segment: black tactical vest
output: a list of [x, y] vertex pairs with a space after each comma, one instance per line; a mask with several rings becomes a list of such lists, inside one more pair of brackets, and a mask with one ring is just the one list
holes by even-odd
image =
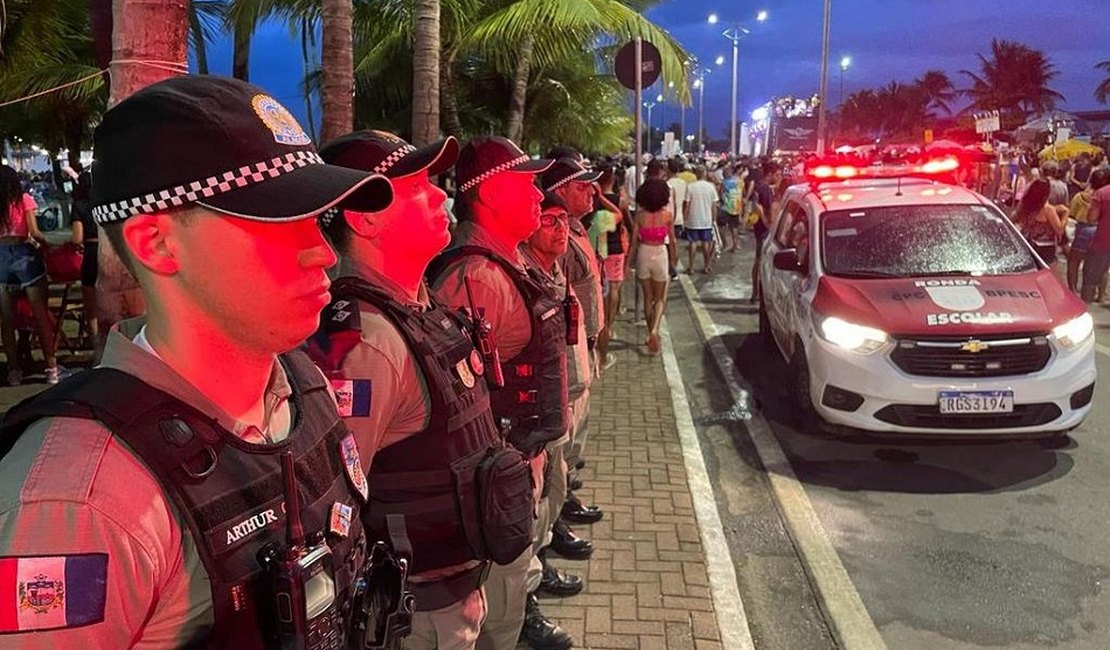
[[[340, 442], [349, 435], [338, 414], [323, 377], [306, 355], [298, 351], [280, 357], [293, 389], [291, 399], [296, 421], [286, 440], [270, 445], [249, 444], [222, 428], [210, 416], [122, 371], [100, 367], [79, 373], [51, 389], [20, 403], [7, 413], [0, 428], [0, 453], [6, 452], [28, 426], [42, 417], [77, 417], [98, 420], [143, 461], [161, 485], [180, 520], [191, 533], [209, 579], [214, 607], [214, 627], [206, 637], [190, 640], [189, 647], [252, 649], [274, 647], [267, 637], [272, 633], [272, 600], [257, 554], [270, 542], [285, 546], [285, 518], [279, 453], [287, 450], [294, 454], [302, 517], [305, 533], [324, 533], [332, 551], [340, 615], [346, 625], [352, 586], [365, 562], [366, 544], [358, 518], [362, 500], [345, 468]], [[352, 523], [346, 536], [329, 532], [329, 516], [336, 503], [353, 508]]]
[[[491, 414], [483, 362], [461, 318], [432, 302], [430, 308], [421, 312], [402, 304], [380, 289], [356, 277], [343, 277], [332, 284], [333, 301], [321, 314], [321, 329], [309, 340], [308, 352], [328, 375], [337, 374], [354, 338], [349, 333], [362, 330], [357, 299], [377, 307], [391, 321], [412, 352], [427, 386], [430, 412], [425, 430], [375, 451], [369, 474], [370, 498], [362, 517], [373, 538], [385, 537], [387, 515], [402, 514], [412, 548], [413, 574], [454, 566], [473, 560], [512, 561], [530, 545], [533, 516], [531, 469], [520, 452], [505, 444]], [[417, 609], [425, 607], [417, 591]]]
[[508, 425], [507, 440], [530, 457], [540, 453], [546, 444], [561, 437], [566, 431], [568, 394], [567, 381], [566, 337], [562, 303], [551, 281], [538, 271], [530, 268], [523, 272], [511, 262], [485, 248], [474, 246], [464, 246], [447, 250], [435, 261], [429, 277], [437, 277], [452, 261], [465, 256], [480, 255], [500, 265], [520, 293], [530, 316], [531, 336], [525, 348], [512, 359], [500, 359], [506, 386], [491, 393], [491, 406], [495, 418]]

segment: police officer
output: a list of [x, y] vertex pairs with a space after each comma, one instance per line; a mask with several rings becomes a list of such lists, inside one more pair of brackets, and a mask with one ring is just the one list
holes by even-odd
[[[311, 622], [314, 642], [337, 638], [349, 623], [353, 587], [364, 563], [366, 545], [359, 525], [351, 526], [367, 490], [352, 438], [340, 421], [323, 375], [295, 347], [316, 329], [319, 312], [329, 300], [326, 270], [336, 259], [316, 225], [315, 216], [344, 200], [363, 210], [382, 210], [392, 198], [387, 180], [379, 176], [325, 165], [292, 115], [264, 91], [243, 82], [211, 76], [173, 78], [140, 91], [108, 111], [94, 133], [93, 214], [139, 282], [149, 309], [147, 318], [123, 322], [110, 333], [102, 363], [15, 407], [5, 418], [0, 441], [0, 645], [33, 648], [277, 647], [279, 634], [304, 636], [309, 630], [274, 627], [279, 613], [259, 556], [274, 545], [285, 551], [286, 511], [299, 510], [314, 554], [313, 602], [290, 601], [282, 616]], [[280, 452], [289, 451], [295, 462], [296, 493], [283, 496]], [[307, 557], [293, 548], [293, 561]]]
[[[455, 211], [460, 221], [450, 248], [434, 263], [430, 275], [434, 292], [443, 302], [454, 307], [469, 307], [471, 300], [491, 324], [506, 386], [491, 395], [493, 415], [504, 427], [508, 441], [531, 458], [537, 507], [542, 493], [546, 444], [562, 437], [566, 424], [566, 361], [563, 307], [548, 279], [527, 267], [517, 247], [539, 227], [541, 193], [534, 184], [535, 175], [549, 168], [551, 160], [533, 160], [506, 138], [492, 136], [475, 138], [462, 149], [455, 169], [458, 182]], [[527, 592], [526, 578], [534, 553], [530, 547], [508, 566], [494, 566], [486, 585], [488, 614], [476, 647], [483, 650], [507, 650], [516, 647], [524, 620], [526, 606], [534, 611], [539, 605]]]
[[[569, 246], [562, 262], [569, 283], [580, 300], [590, 359], [589, 369], [569, 382], [571, 442], [566, 452], [566, 464], [575, 469], [581, 460], [588, 430], [589, 392], [596, 367], [596, 343], [598, 334], [604, 326], [603, 319], [600, 266], [586, 230], [581, 220], [593, 211], [596, 182], [601, 172], [588, 169], [576, 158], [563, 156], [542, 175], [541, 186], [561, 199], [569, 211]], [[599, 507], [584, 504], [567, 489], [565, 479], [560, 485], [562, 493], [567, 497], [561, 512], [562, 517], [554, 523], [552, 549], [569, 557], [581, 557], [593, 549], [589, 542], [577, 536], [565, 521], [588, 524], [598, 522], [604, 515]]]
[[491, 560], [511, 561], [530, 545], [533, 514], [531, 468], [521, 452], [504, 443], [490, 410], [484, 359], [475, 347], [471, 325], [429, 297], [423, 278], [427, 265], [449, 242], [446, 196], [430, 179], [450, 169], [458, 156], [458, 142], [452, 137], [418, 149], [389, 132], [361, 131], [337, 139], [320, 149], [328, 163], [385, 174], [394, 184], [394, 201], [385, 211], [370, 213], [349, 210], [327, 217], [326, 232], [342, 256], [338, 278], [332, 287], [333, 301], [323, 312], [321, 330], [310, 340], [309, 353], [330, 378], [344, 417], [355, 436], [369, 475], [370, 500], [363, 515], [372, 538], [389, 538], [388, 516], [403, 515], [413, 558], [412, 590], [416, 605], [412, 634], [404, 640], [406, 649], [473, 649], [487, 610], [482, 588]]

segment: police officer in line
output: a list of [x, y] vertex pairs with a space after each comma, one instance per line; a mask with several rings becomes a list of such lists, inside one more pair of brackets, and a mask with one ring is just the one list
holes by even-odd
[[[531, 458], [537, 507], [542, 494], [547, 445], [565, 433], [567, 400], [564, 309], [548, 279], [534, 270], [528, 269], [517, 247], [539, 227], [541, 193], [534, 183], [535, 175], [549, 168], [551, 160], [533, 160], [508, 139], [488, 135], [473, 140], [462, 148], [456, 167], [458, 185], [455, 212], [460, 221], [450, 248], [434, 262], [430, 275], [434, 293], [443, 302], [456, 308], [468, 308], [471, 303], [485, 315], [491, 325], [504, 377], [504, 387], [491, 393], [492, 411], [510, 442]], [[477, 646], [481, 650], [509, 650], [516, 647], [527, 610], [538, 610], [538, 602], [527, 594], [527, 575], [535, 553], [530, 547], [509, 565], [493, 567], [486, 585], [488, 612]]]
[[[544, 173], [541, 179], [541, 187], [561, 198], [569, 212], [569, 247], [561, 262], [568, 280], [580, 302], [590, 362], [589, 369], [569, 382], [571, 441], [565, 452], [566, 463], [571, 469], [579, 466], [588, 431], [590, 388], [597, 368], [596, 341], [604, 323], [600, 265], [582, 220], [593, 211], [596, 183], [601, 173], [587, 168], [574, 157], [562, 157]], [[580, 557], [592, 551], [592, 546], [573, 532], [566, 522], [589, 524], [599, 521], [604, 515], [600, 508], [584, 504], [568, 490], [565, 480], [559, 485], [566, 496], [559, 519], [554, 523], [552, 549], [568, 557]]]
[[[558, 517], [565, 498], [566, 464], [562, 455], [572, 433], [568, 428], [563, 436], [547, 445], [549, 459], [546, 475], [545, 486], [548, 491], [540, 505], [536, 529], [536, 544], [537, 556], [530, 569], [527, 584], [530, 595], [538, 590], [561, 597], [578, 594], [584, 586], [580, 577], [563, 573], [547, 561], [546, 550], [552, 539], [552, 524]], [[550, 193], [545, 193], [539, 227], [520, 248], [527, 263], [549, 279], [566, 307], [564, 313], [578, 308], [573, 288], [568, 285], [559, 260], [568, 252], [568, 210], [560, 198]], [[541, 650], [570, 647], [573, 643], [570, 634], [542, 615], [538, 609], [527, 611], [522, 637], [534, 648]], [[584, 324], [581, 319], [570, 316], [567, 325], [568, 385], [577, 383], [582, 375], [590, 371]]]
[[413, 571], [409, 582], [416, 604], [412, 634], [405, 639], [405, 649], [461, 650], [474, 648], [487, 609], [482, 587], [492, 561], [511, 562], [530, 546], [533, 515], [531, 468], [521, 452], [505, 443], [491, 413], [484, 359], [476, 348], [471, 324], [429, 296], [423, 278], [427, 265], [450, 241], [444, 194], [431, 180], [454, 165], [459, 149], [454, 137], [418, 149], [391, 133], [361, 130], [324, 145], [320, 153], [328, 163], [385, 174], [393, 181], [394, 202], [383, 211], [370, 213], [348, 210], [326, 216], [325, 231], [341, 255], [339, 276], [332, 286], [333, 301], [323, 312], [320, 331], [309, 340], [309, 353], [330, 378], [343, 415], [356, 438], [369, 479], [369, 503], [362, 512], [372, 538], [389, 538], [388, 516], [402, 515], [412, 549]]
[[[149, 316], [121, 323], [110, 334], [101, 364], [9, 410], [0, 433], [0, 612], [0, 644], [28, 648], [278, 647], [282, 635], [338, 642], [349, 628], [367, 545], [357, 518], [367, 488], [353, 440], [339, 418], [324, 376], [296, 347], [317, 328], [319, 312], [329, 300], [326, 270], [336, 259], [316, 224], [317, 215], [343, 201], [360, 210], [382, 210], [391, 200], [391, 187], [382, 176], [325, 165], [292, 115], [263, 90], [243, 82], [212, 76], [181, 76], [146, 87], [106, 112], [94, 135], [92, 213], [142, 287]], [[288, 600], [281, 617], [311, 624], [311, 630], [277, 625], [279, 609], [266, 567], [267, 548], [312, 571], [312, 602]], [[306, 540], [288, 545], [286, 512], [300, 512]], [[282, 493], [282, 453], [291, 451], [297, 490]]]

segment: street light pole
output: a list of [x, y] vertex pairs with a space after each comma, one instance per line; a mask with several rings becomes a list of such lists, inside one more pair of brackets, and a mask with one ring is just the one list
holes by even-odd
[[644, 102], [643, 106], [647, 109], [647, 153], [651, 154], [652, 152], [651, 140], [652, 134], [652, 117], [651, 119], [652, 109], [656, 106], [656, 102], [652, 101], [653, 102]]
[[699, 90], [698, 111], [698, 128], [696, 140], [697, 146], [695, 153], [699, 154], [702, 152], [703, 144], [704, 120], [704, 104], [705, 76], [711, 71], [703, 67], [699, 66], [694, 71], [696, 80], [693, 86]]
[[[738, 47], [740, 39], [751, 32], [739, 23], [734, 23], [734, 25], [723, 32], [724, 36], [732, 41], [732, 85], [730, 119], [730, 154], [735, 157], [738, 152], [737, 128], [738, 124], [737, 106], [738, 78]], [[767, 19], [767, 11], [759, 11], [755, 20], [762, 22]], [[716, 24], [718, 19], [716, 14], [711, 14], [708, 19], [709, 24]]]
[[827, 99], [829, 46], [831, 14], [831, 0], [825, 0], [824, 6], [823, 38], [821, 71], [819, 93], [818, 130], [817, 155], [821, 156], [825, 154], [827, 137]]

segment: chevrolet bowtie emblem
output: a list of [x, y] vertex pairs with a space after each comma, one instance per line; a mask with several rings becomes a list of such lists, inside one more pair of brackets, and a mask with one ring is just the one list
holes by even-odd
[[972, 340], [962, 344], [960, 350], [975, 353], [980, 352], [989, 348], [989, 345], [978, 340]]

